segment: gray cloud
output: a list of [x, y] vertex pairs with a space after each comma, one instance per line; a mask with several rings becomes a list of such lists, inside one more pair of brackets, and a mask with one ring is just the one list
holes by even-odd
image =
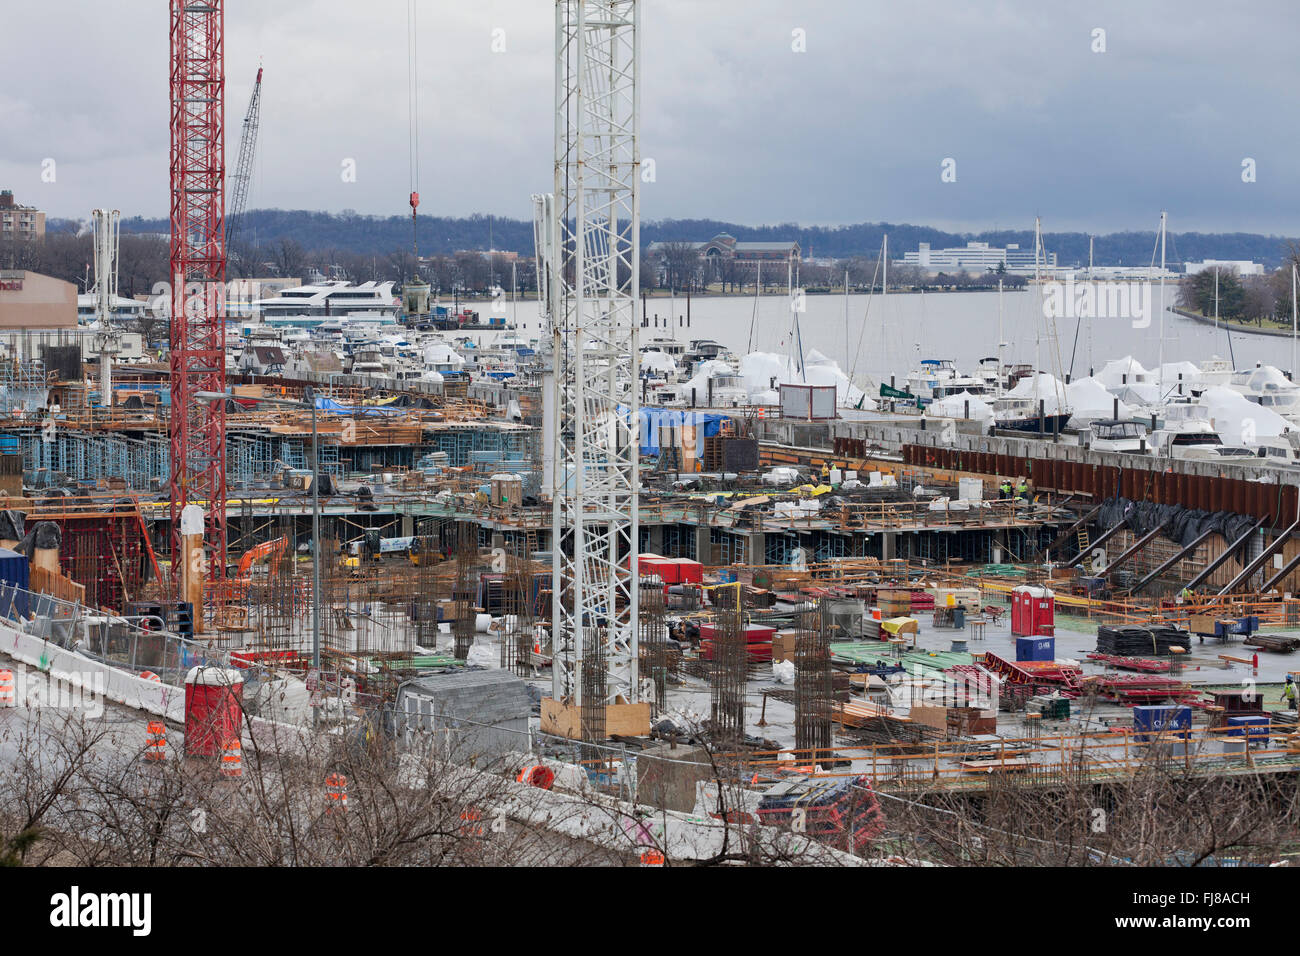
[[[1173, 228], [1295, 233], [1300, 142], [1287, 105], [1300, 77], [1292, 52], [1299, 8], [1280, 0], [1236, 7], [1203, 1], [1080, 4], [928, 2], [884, 4], [839, 0], [644, 0], [642, 154], [656, 159], [658, 179], [643, 190], [646, 217], [712, 217], [750, 223], [904, 221], [954, 228], [1025, 227], [1038, 214], [1052, 230], [1150, 228], [1164, 206]], [[259, 60], [266, 68], [261, 140], [250, 205], [402, 215], [408, 189], [406, 5], [402, 0], [227, 0], [228, 160], [233, 165], [240, 125]], [[0, 183], [57, 216], [85, 216], [94, 205], [114, 205], [128, 215], [162, 216], [167, 211], [167, 16], [162, 3], [47, 0], [6, 10], [6, 33], [27, 38], [0, 61]], [[450, 216], [483, 211], [526, 218], [528, 194], [550, 185], [553, 6], [540, 0], [420, 0], [421, 210]], [[56, 183], [40, 182], [40, 162], [50, 156], [59, 163]], [[358, 181], [345, 184], [338, 175], [344, 158], [357, 160]], [[940, 161], [957, 160], [957, 183], [940, 183]], [[1258, 182], [1240, 182], [1242, 158], [1257, 160]], [[1106, 29], [1107, 53], [1089, 50], [1094, 27]], [[807, 53], [791, 52], [791, 30], [806, 30]], [[506, 53], [490, 52], [493, 28], [505, 29]]]

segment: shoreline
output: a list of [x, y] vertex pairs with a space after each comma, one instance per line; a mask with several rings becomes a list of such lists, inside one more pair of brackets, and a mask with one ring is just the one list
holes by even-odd
[[[1289, 330], [1282, 329], [1254, 328], [1220, 319], [1217, 324], [1218, 330], [1236, 331], [1244, 334], [1291, 338], [1294, 333]], [[1208, 326], [1215, 327], [1216, 323], [1213, 317], [1208, 317], [1186, 311], [1177, 307], [1171, 307], [1170, 311], [1178, 315]]]

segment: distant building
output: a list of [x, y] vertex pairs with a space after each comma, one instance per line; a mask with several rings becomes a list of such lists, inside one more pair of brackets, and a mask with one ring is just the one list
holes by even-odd
[[[741, 242], [728, 234], [722, 233], [705, 242], [690, 241], [682, 243], [695, 249], [705, 261], [734, 260], [738, 262], [799, 262], [801, 253], [799, 243], [794, 241], [758, 242]], [[662, 257], [665, 246], [676, 243], [654, 242], [647, 247], [647, 253], [653, 257]]]
[[[153, 297], [131, 298], [116, 296], [110, 304], [110, 318], [118, 322], [135, 321], [152, 314]], [[92, 291], [77, 295], [77, 314], [80, 321], [87, 323], [94, 321], [98, 314], [98, 292]]]
[[1185, 271], [1189, 276], [1212, 268], [1235, 271], [1239, 276], [1261, 275], [1265, 272], [1263, 264], [1247, 260], [1225, 260], [1210, 259], [1199, 262], [1185, 262]]
[[21, 330], [70, 328], [77, 326], [77, 290], [73, 283], [30, 271], [16, 270], [0, 270], [0, 330]]
[[651, 243], [646, 250], [648, 256], [655, 265], [660, 284], [664, 279], [667, 268], [665, 253], [669, 245], [683, 245], [695, 250], [700, 256], [701, 271], [707, 280], [720, 278], [723, 263], [734, 263], [743, 266], [749, 271], [755, 271], [763, 264], [801, 263], [801, 250], [797, 241], [754, 242], [741, 242], [725, 232], [705, 242], [691, 241], [662, 241]]
[[[991, 269], [997, 271], [1000, 265], [1008, 273], [1032, 275], [1036, 267], [1034, 251], [1023, 249], [1017, 244], [1009, 244], [1005, 247], [995, 247], [986, 242], [969, 242], [963, 247], [933, 249], [929, 243], [920, 243], [917, 251], [905, 253], [895, 264], [916, 267], [932, 273], [962, 271], [981, 273]], [[1057, 258], [1055, 253], [1047, 253], [1045, 257], [1040, 255], [1037, 267], [1041, 273], [1056, 269]]]
[[42, 240], [45, 234], [45, 213], [33, 207], [18, 205], [15, 201], [11, 190], [0, 190], [0, 241], [9, 240], [21, 240], [25, 241]]

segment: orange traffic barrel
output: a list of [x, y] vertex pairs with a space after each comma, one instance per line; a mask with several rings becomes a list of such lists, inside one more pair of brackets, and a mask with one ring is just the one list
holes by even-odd
[[159, 683], [162, 683], [160, 676], [153, 672], [147, 670], [140, 673], [139, 676], [144, 679]]
[[462, 821], [461, 832], [464, 835], [483, 836], [484, 830], [479, 821], [482, 821], [482, 814], [477, 808], [469, 807], [461, 811], [460, 817]]
[[326, 777], [326, 796], [327, 800], [326, 813], [330, 814], [334, 813], [336, 808], [341, 812], [346, 811], [348, 802], [347, 791], [347, 777], [339, 773], [332, 773]]
[[148, 761], [161, 761], [166, 759], [166, 734], [164, 722], [158, 721], [149, 721], [147, 725], [146, 747], [144, 757]]
[[238, 738], [232, 738], [225, 745], [221, 759], [221, 774], [230, 777], [238, 777], [242, 775], [242, 744]]
[[0, 707], [16, 707], [15, 681], [14, 673], [10, 670], [0, 670]]
[[522, 768], [517, 777], [517, 782], [526, 783], [531, 786], [550, 791], [555, 781], [555, 772], [550, 768], [544, 765], [533, 765]]

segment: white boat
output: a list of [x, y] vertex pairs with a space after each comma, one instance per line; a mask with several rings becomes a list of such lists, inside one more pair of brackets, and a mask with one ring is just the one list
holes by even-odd
[[1090, 424], [1088, 445], [1090, 449], [1103, 452], [1142, 453], [1147, 452], [1146, 429], [1134, 422], [1108, 419], [1106, 420], [1095, 420]]
[[392, 366], [384, 357], [382, 351], [376, 346], [367, 346], [354, 350], [349, 375], [363, 375], [379, 377], [388, 377], [392, 371]]
[[908, 390], [921, 404], [965, 392], [978, 396], [995, 396], [997, 387], [990, 383], [984, 375], [977, 377], [964, 374], [958, 371], [953, 361], [946, 359], [922, 359], [919, 368], [910, 372], [907, 378]]
[[300, 317], [345, 317], [364, 312], [385, 316], [393, 322], [394, 310], [393, 282], [368, 282], [357, 285], [344, 281], [326, 281], [282, 290], [277, 296], [257, 300], [251, 305], [267, 321]]
[[1247, 399], [1273, 412], [1294, 423], [1300, 423], [1300, 387], [1289, 381], [1280, 370], [1272, 366], [1261, 366], [1248, 371], [1233, 374], [1230, 387], [1244, 395]]

